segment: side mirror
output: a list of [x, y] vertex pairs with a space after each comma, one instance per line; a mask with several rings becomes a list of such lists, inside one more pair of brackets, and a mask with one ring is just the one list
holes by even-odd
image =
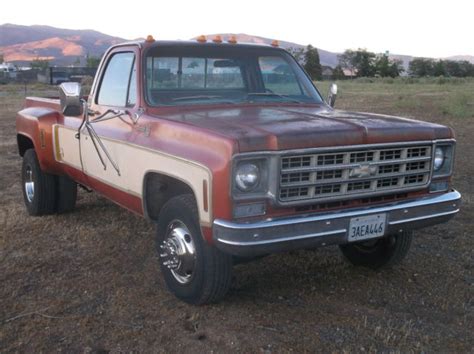
[[327, 99], [327, 103], [332, 107], [334, 107], [337, 96], [337, 91], [338, 89], [337, 84], [333, 83], [332, 83], [330, 87]]
[[76, 82], [66, 82], [59, 85], [60, 102], [62, 113], [67, 116], [78, 116], [82, 114], [83, 110], [83, 106], [80, 95], [81, 91], [81, 85]]

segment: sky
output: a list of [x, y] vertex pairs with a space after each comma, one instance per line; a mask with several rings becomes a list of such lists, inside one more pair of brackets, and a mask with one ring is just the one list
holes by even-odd
[[220, 33], [243, 33], [288, 41], [304, 45], [311, 44], [321, 49], [338, 52], [348, 49], [365, 48], [376, 53], [388, 51], [392, 54], [401, 54], [439, 58], [455, 55], [474, 55], [474, 0], [427, 1], [423, 0], [409, 0], [387, 1], [381, 0], [285, 1], [249, 0], [230, 1], [200, 0], [186, 1], [155, 1], [135, 0], [127, 2], [84, 0], [69, 2], [62, 0], [21, 0], [21, 9], [14, 7], [10, 10], [0, 12], [0, 24], [9, 23], [24, 25], [38, 24], [71, 29], [92, 29], [111, 35], [129, 39], [144, 37], [151, 33], [156, 39], [189, 39], [201, 34]]

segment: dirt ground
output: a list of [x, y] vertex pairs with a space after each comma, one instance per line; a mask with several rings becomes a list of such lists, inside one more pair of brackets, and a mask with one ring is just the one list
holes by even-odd
[[[28, 216], [23, 206], [20, 185], [20, 158], [17, 154], [14, 121], [15, 113], [22, 105], [22, 92], [0, 87], [0, 352], [41, 352], [64, 351], [75, 353], [98, 353], [126, 351], [153, 352], [330, 352], [334, 351], [373, 352], [474, 352], [474, 240], [473, 236], [474, 196], [474, 91], [472, 85], [406, 85], [341, 83], [338, 107], [409, 116], [450, 125], [457, 131], [458, 141], [454, 186], [462, 192], [464, 201], [461, 213], [451, 222], [418, 232], [409, 255], [402, 265], [388, 271], [376, 272], [350, 266], [335, 247], [270, 256], [255, 262], [236, 266], [232, 288], [224, 301], [213, 306], [193, 307], [176, 300], [166, 289], [159, 271], [153, 245], [153, 225], [92, 193], [80, 192], [76, 212], [65, 215], [36, 218]], [[466, 106], [459, 110], [447, 97], [454, 100], [467, 93]]]

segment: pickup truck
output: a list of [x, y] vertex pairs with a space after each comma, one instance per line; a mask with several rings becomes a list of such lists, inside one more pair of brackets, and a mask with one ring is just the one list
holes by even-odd
[[239, 43], [232, 37], [228, 39], [199, 37], [196, 41], [156, 41], [150, 35], [146, 40], [115, 45], [105, 53], [88, 96], [82, 96], [80, 83], [64, 83], [60, 85], [58, 98], [26, 98], [25, 108], [18, 113], [16, 121], [18, 148], [23, 160], [21, 176], [24, 201], [29, 214], [35, 216], [72, 211], [75, 205], [78, 186], [83, 186], [156, 223], [155, 241], [160, 268], [167, 286], [178, 299], [194, 304], [212, 303], [222, 299], [230, 287], [233, 264], [277, 252], [337, 245], [351, 264], [377, 269], [393, 266], [407, 256], [414, 230], [448, 221], [459, 211], [461, 196], [451, 185], [455, 148], [453, 129], [436, 124], [386, 115], [350, 112], [333, 109], [338, 87], [333, 85], [325, 101], [306, 72], [289, 53], [276, 45], [256, 45]]

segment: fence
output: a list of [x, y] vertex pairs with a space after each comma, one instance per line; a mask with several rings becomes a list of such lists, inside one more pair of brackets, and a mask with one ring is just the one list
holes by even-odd
[[57, 85], [61, 83], [70, 81], [81, 82], [88, 77], [94, 77], [97, 70], [97, 68], [83, 67], [50, 67], [45, 69], [35, 69], [4, 72], [0, 72], [0, 83], [4, 84], [9, 83], [22, 83], [26, 84], [39, 83]]

